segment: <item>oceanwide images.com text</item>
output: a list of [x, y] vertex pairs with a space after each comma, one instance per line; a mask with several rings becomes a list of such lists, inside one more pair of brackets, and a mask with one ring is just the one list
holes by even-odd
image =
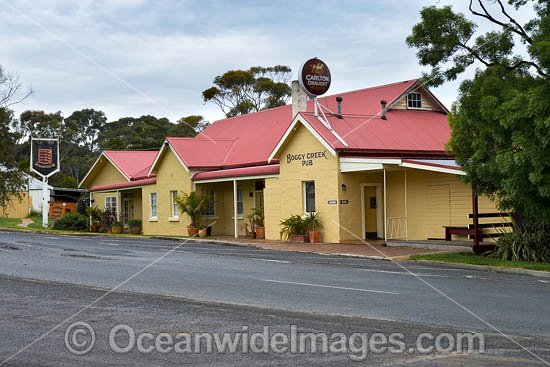
[[[291, 325], [287, 331], [272, 332], [271, 326], [263, 326], [261, 331], [250, 330], [248, 326], [243, 326], [237, 332], [167, 333], [136, 332], [130, 325], [120, 324], [113, 327], [105, 337], [112, 352], [124, 354], [134, 351], [145, 354], [156, 353], [200, 354], [204, 353], [235, 354], [347, 354], [352, 361], [364, 361], [369, 353], [378, 354], [390, 353], [397, 354], [407, 353], [412, 354], [457, 353], [472, 354], [483, 353], [485, 349], [485, 335], [478, 333], [443, 333], [436, 335], [428, 333], [422, 333], [416, 336], [415, 341], [407, 345], [405, 335], [401, 333], [356, 333], [350, 334], [303, 331], [296, 325]], [[76, 355], [84, 355], [92, 351], [96, 342], [95, 330], [86, 322], [74, 322], [65, 330], [65, 345], [68, 351]]]

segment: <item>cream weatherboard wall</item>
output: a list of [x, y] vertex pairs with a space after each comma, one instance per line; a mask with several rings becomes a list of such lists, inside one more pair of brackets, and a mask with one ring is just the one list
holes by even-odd
[[[156, 174], [156, 184], [143, 186], [142, 191], [142, 208], [143, 222], [142, 229], [144, 234], [149, 234], [178, 235], [182, 236], [187, 235], [187, 227], [190, 222], [189, 218], [185, 215], [181, 214], [175, 219], [172, 215], [172, 210], [170, 192], [173, 191], [189, 193], [192, 189], [192, 184], [190, 178], [190, 173], [186, 171], [178, 159], [170, 149], [165, 149], [156, 166], [153, 172]], [[154, 219], [151, 214], [151, 193], [156, 193], [157, 201], [157, 215]]]
[[[470, 185], [465, 184], [459, 180], [458, 175], [413, 169], [406, 169], [407, 181], [407, 197], [405, 206], [405, 169], [388, 167], [386, 172], [387, 202], [387, 225], [388, 237], [395, 237], [404, 238], [407, 234], [409, 240], [425, 240], [429, 238], [444, 238], [444, 226], [466, 226], [472, 222], [467, 215], [472, 212], [472, 197]], [[340, 236], [342, 241], [355, 240], [363, 237], [363, 222], [361, 198], [361, 184], [380, 185], [380, 197], [377, 203], [380, 208], [379, 214], [383, 216], [383, 170], [374, 172], [367, 172], [345, 173], [341, 174], [340, 182], [346, 185], [346, 190], [340, 192], [340, 200], [347, 200], [349, 204], [340, 204], [340, 221], [341, 227]], [[494, 204], [486, 197], [479, 197], [479, 213], [498, 212]], [[495, 222], [493, 218], [480, 220], [480, 223]], [[405, 218], [409, 219], [406, 234], [404, 224]], [[456, 239], [466, 239], [464, 236]], [[503, 220], [497, 219], [497, 223]], [[381, 223], [383, 228], [383, 219]]]
[[[266, 180], [266, 190], [265, 199], [266, 207], [274, 207], [267, 209], [266, 214], [274, 217], [279, 211], [279, 221], [294, 214], [305, 215], [304, 182], [309, 181], [315, 181], [315, 206], [323, 225], [321, 233], [321, 241], [328, 242], [339, 242], [340, 238], [338, 225], [339, 217], [339, 207], [338, 203], [339, 191], [338, 159], [331, 154], [304, 126], [298, 123], [291, 135], [279, 153], [280, 167], [280, 172], [278, 180]], [[279, 233], [280, 227], [275, 219], [270, 218], [266, 230], [266, 235], [270, 239], [279, 239]], [[302, 159], [288, 160], [289, 157], [303, 157], [299, 155], [305, 155]], [[317, 157], [307, 157], [309, 155], [317, 153]]]
[[[211, 216], [203, 216], [203, 219], [206, 224], [212, 224], [212, 235], [223, 235], [234, 236], [234, 198], [233, 181], [227, 181], [229, 182], [209, 183], [202, 184], [198, 183], [196, 187], [197, 191], [208, 190], [214, 190], [215, 194], [215, 215]], [[242, 190], [243, 208], [243, 213], [238, 216], [238, 227], [239, 235], [244, 236], [246, 233], [245, 224], [249, 224], [247, 217], [255, 206], [254, 197], [255, 180], [240, 180], [236, 182], [238, 190]]]

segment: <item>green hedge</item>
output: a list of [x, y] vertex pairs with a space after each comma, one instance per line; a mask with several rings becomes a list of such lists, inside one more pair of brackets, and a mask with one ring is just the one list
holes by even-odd
[[62, 230], [83, 231], [88, 231], [88, 218], [85, 216], [77, 212], [73, 212], [67, 214], [55, 221], [52, 228], [56, 230]]

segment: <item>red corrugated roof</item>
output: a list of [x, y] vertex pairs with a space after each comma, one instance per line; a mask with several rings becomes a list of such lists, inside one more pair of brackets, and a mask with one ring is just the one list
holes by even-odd
[[129, 182], [124, 182], [111, 184], [94, 186], [88, 190], [91, 192], [98, 191], [115, 190], [124, 188], [128, 188], [154, 184], [156, 183], [156, 177], [152, 177], [154, 178], [149, 178], [131, 181]]
[[235, 177], [252, 176], [275, 175], [279, 174], [279, 164], [272, 164], [268, 165], [236, 168], [203, 172], [198, 173], [194, 175], [192, 179], [195, 181], [210, 179], [223, 178]]
[[155, 158], [158, 152], [159, 151], [126, 151], [104, 150], [103, 152], [126, 176], [131, 180], [135, 180], [147, 177], [147, 173]]
[[450, 137], [450, 129], [445, 114], [437, 112], [414, 110], [389, 110], [386, 120], [373, 116], [352, 116], [344, 115], [342, 119], [327, 115], [326, 118], [333, 129], [348, 145], [347, 147], [337, 139], [321, 121], [311, 113], [301, 113], [304, 118], [334, 149], [360, 151], [403, 151], [444, 152], [444, 146]]
[[[322, 124], [312, 114], [314, 107], [312, 101], [308, 101], [307, 110], [302, 116], [325, 138], [330, 145], [339, 150], [371, 150], [444, 152], [444, 146], [450, 136], [450, 132], [445, 114], [437, 112], [412, 110], [392, 110], [387, 113], [388, 121], [375, 116], [381, 112], [380, 100], [385, 99], [389, 105], [406, 91], [417, 83], [418, 79], [395, 83], [319, 98], [319, 102], [332, 111], [337, 112], [336, 96], [342, 96], [344, 119], [338, 119], [325, 113], [333, 129], [349, 144], [347, 148]], [[280, 107], [217, 121], [208, 127], [199, 138], [169, 138], [170, 142], [184, 163], [191, 168], [204, 168], [233, 167], [266, 164], [269, 156], [292, 122], [292, 105]]]

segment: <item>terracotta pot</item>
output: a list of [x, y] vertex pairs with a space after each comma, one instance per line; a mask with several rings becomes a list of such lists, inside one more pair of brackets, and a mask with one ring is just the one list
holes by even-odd
[[312, 243], [319, 243], [320, 241], [320, 231], [309, 231], [309, 242]]
[[197, 235], [198, 233], [198, 228], [193, 226], [187, 226], [188, 235], [189, 237], [193, 237]]
[[94, 232], [95, 233], [99, 232], [99, 225], [95, 223], [93, 223], [90, 227], [90, 232]]
[[207, 230], [208, 229], [204, 228], [202, 229], [201, 229], [198, 231], [199, 235], [199, 237], [206, 237], [207, 235]]
[[115, 234], [119, 234], [122, 233], [123, 227], [124, 226], [112, 226], [111, 229], [111, 233]]
[[130, 233], [133, 234], [140, 234], [141, 232], [141, 227], [139, 226], [131, 226], [129, 229]]
[[265, 227], [256, 227], [256, 238], [259, 239], [265, 239]]
[[248, 234], [250, 239], [255, 239], [256, 237], [256, 232], [249, 232]]
[[290, 242], [307, 243], [308, 241], [308, 239], [306, 235], [291, 235], [290, 238]]

